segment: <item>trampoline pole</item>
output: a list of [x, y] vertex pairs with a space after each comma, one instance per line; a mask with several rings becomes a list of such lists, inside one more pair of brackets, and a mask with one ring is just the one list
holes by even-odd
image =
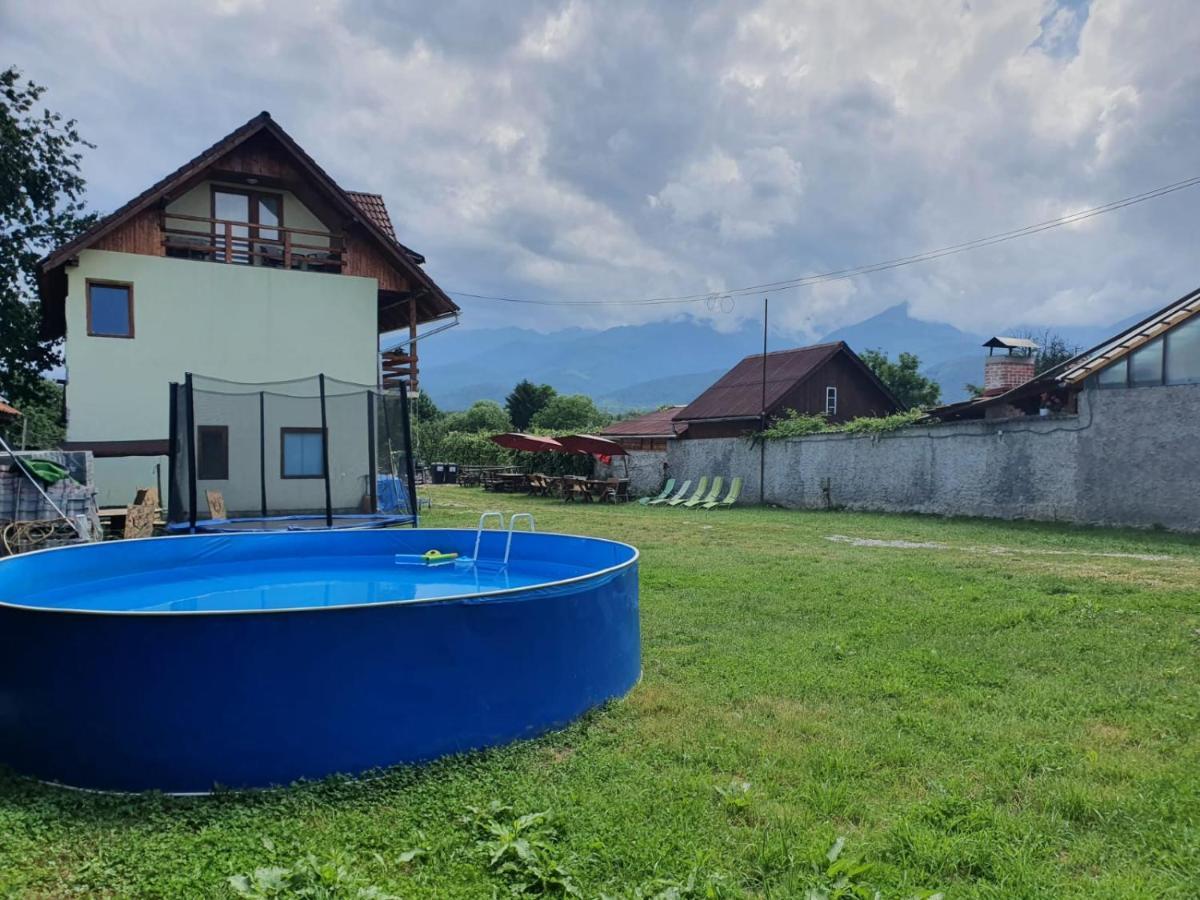
[[263, 518], [267, 518], [266, 465], [265, 436], [265, 391], [259, 391], [260, 421], [260, 479], [261, 513]]
[[322, 437], [322, 450], [324, 474], [325, 508], [326, 528], [332, 528], [332, 509], [329, 458], [329, 436], [327, 420], [325, 374], [320, 372], [319, 377], [321, 425]]
[[412, 520], [414, 529], [419, 526], [418, 517], [419, 512], [416, 492], [415, 461], [412, 446], [412, 440], [410, 414], [408, 402], [408, 383], [403, 383], [399, 392], [402, 416], [401, 423], [402, 428], [406, 463], [406, 476]]
[[193, 377], [191, 372], [185, 374], [186, 403], [185, 408], [186, 416], [188, 457], [187, 461], [189, 502], [189, 531], [194, 534], [197, 521], [197, 473], [193, 384]]
[[367, 391], [367, 398], [368, 403], [367, 410], [369, 467], [368, 474], [369, 513], [374, 514], [379, 513], [378, 502], [377, 485], [378, 479], [375, 410], [377, 395], [372, 391]]

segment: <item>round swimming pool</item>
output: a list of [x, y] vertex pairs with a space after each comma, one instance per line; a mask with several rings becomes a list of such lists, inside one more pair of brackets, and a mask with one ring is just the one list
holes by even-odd
[[[631, 689], [640, 675], [637, 550], [622, 543], [564, 535], [522, 532], [511, 534], [511, 553], [504, 563], [508, 532], [484, 531], [475, 557], [476, 531], [399, 529], [387, 531], [206, 535], [113, 542], [42, 551], [0, 561], [0, 761], [17, 772], [64, 785], [115, 791], [207, 792], [218, 786], [245, 789], [432, 759], [542, 734]], [[433, 549], [459, 558], [430, 563], [422, 556]]]

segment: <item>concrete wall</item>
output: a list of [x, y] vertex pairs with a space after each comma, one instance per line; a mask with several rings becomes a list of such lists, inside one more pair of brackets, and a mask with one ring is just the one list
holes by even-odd
[[[844, 507], [854, 509], [1065, 521], [1108, 525], [1161, 526], [1179, 530], [1200, 531], [1200, 395], [1200, 385], [1104, 390], [1090, 388], [1081, 396], [1078, 416], [971, 422], [908, 429], [880, 436], [817, 435], [765, 445], [765, 502], [787, 507], [806, 508]], [[759, 501], [760, 448], [746, 439], [671, 441], [668, 454], [670, 473], [680, 479], [705, 475], [744, 476], [743, 503]]]
[[[67, 440], [71, 442], [165, 440], [168, 435], [168, 385], [189, 371], [236, 381], [257, 383], [307, 377], [322, 371], [334, 378], [373, 385], [377, 379], [377, 282], [370, 278], [194, 261], [106, 251], [83, 250], [78, 266], [68, 268], [67, 329]], [[92, 337], [87, 334], [85, 285], [89, 278], [133, 283], [135, 338]], [[155, 458], [97, 459], [97, 486], [100, 505], [127, 505], [137, 487], [153, 485]]]

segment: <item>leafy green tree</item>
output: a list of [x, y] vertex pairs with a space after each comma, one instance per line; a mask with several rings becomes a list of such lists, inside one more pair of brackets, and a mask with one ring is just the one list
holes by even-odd
[[904, 406], [910, 409], [930, 408], [940, 403], [941, 389], [937, 382], [920, 374], [920, 359], [915, 354], [900, 352], [897, 362], [892, 362], [882, 350], [870, 349], [860, 354], [861, 359], [889, 389]]
[[479, 400], [466, 411], [449, 414], [442, 420], [447, 432], [481, 433], [479, 432], [495, 433], [511, 431], [513, 427], [504, 408], [494, 401], [488, 400]]
[[65, 429], [63, 419], [63, 389], [58, 383], [42, 379], [39, 384], [40, 390], [36, 397], [29, 397], [20, 408], [22, 415], [3, 428], [5, 440], [14, 448], [47, 449], [58, 447], [65, 439]]
[[529, 428], [534, 417], [540, 411], [558, 394], [553, 387], [546, 384], [536, 385], [526, 379], [518, 383], [506, 398], [505, 405], [513, 426], [520, 432]]
[[549, 401], [533, 418], [531, 424], [533, 428], [560, 433], [593, 431], [609, 424], [613, 417], [597, 408], [591, 398], [584, 395], [558, 395]]
[[1035, 342], [1039, 348], [1035, 353], [1035, 375], [1039, 375], [1077, 355], [1082, 348], [1068, 342], [1061, 334], [1046, 329], [1039, 333], [1028, 331], [1019, 335]]
[[22, 79], [18, 70], [11, 67], [0, 73], [0, 393], [19, 408], [44, 401], [43, 372], [61, 362], [61, 356], [55, 344], [39, 340], [40, 306], [37, 296], [37, 261], [51, 249], [70, 240], [95, 219], [84, 213], [85, 182], [80, 174], [81, 148], [92, 147], [78, 135], [76, 123], [46, 109], [35, 111], [44, 88]]
[[414, 419], [418, 422], [431, 422], [441, 419], [444, 414], [437, 406], [427, 393], [423, 391], [418, 393], [416, 400], [412, 404], [411, 412]]

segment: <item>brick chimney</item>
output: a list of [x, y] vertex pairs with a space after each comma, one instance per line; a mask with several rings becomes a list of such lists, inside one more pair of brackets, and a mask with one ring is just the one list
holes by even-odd
[[[1002, 394], [1032, 379], [1035, 375], [1035, 353], [1039, 348], [1034, 342], [1024, 338], [1006, 337], [992, 337], [982, 346], [989, 347], [989, 354], [985, 362], [983, 396], [988, 397]], [[997, 349], [1003, 352], [997, 354]]]

